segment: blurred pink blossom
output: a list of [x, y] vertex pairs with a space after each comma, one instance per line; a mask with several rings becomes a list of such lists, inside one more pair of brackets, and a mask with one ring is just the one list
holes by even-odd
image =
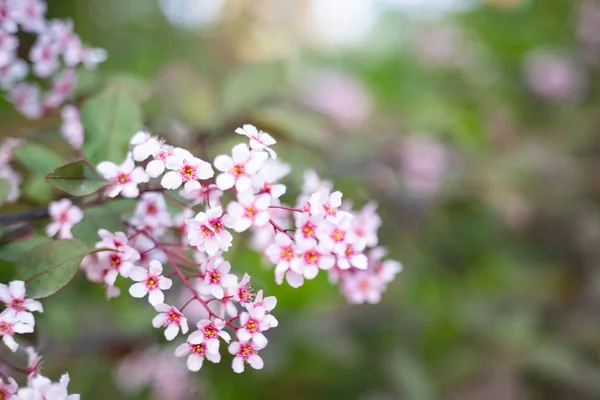
[[336, 119], [341, 126], [347, 129], [359, 127], [367, 121], [371, 114], [372, 108], [371, 99], [367, 90], [364, 86], [357, 78], [350, 74], [340, 70], [335, 70], [321, 70], [311, 74], [303, 84], [301, 90], [301, 94], [304, 102], [320, 111], [325, 113]]
[[531, 91], [537, 96], [545, 100], [556, 102], [577, 102], [583, 98], [587, 85], [587, 77], [582, 67], [574, 60], [557, 53], [535, 51], [526, 58], [524, 67], [524, 71], [526, 82]]
[[432, 197], [438, 192], [443, 182], [448, 162], [448, 157], [447, 152], [443, 145], [431, 138], [423, 136], [414, 136], [405, 139], [399, 150], [400, 165], [405, 188], [413, 195], [417, 197]]

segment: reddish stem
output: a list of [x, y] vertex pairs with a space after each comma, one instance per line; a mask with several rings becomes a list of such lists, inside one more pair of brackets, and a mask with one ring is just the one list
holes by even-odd
[[270, 223], [273, 227], [276, 232], [281, 232], [285, 234], [293, 241], [295, 241], [295, 238], [291, 235], [289, 233], [287, 229], [285, 229], [279, 225], [272, 219], [269, 220]]
[[281, 209], [290, 211], [295, 212], [302, 212], [304, 211], [298, 208], [295, 208], [283, 206], [280, 206], [272, 205], [268, 207], [270, 208]]

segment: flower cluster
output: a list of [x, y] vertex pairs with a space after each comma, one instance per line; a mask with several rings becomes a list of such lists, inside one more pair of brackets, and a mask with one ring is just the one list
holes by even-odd
[[[27, 374], [27, 385], [20, 387], [12, 377], [0, 378], [0, 399], [15, 400], [30, 400], [34, 399], [61, 400], [79, 400], [80, 396], [76, 394], [69, 395], [68, 390], [70, 379], [69, 375], [66, 373], [62, 375], [58, 382], [54, 382], [40, 373], [41, 362], [41, 357], [35, 352], [33, 348], [29, 347], [25, 349], [28, 357], [28, 365], [26, 369], [18, 369]], [[11, 365], [7, 363], [10, 367], [17, 368]]]
[[4, 305], [5, 308], [0, 315], [0, 335], [4, 344], [14, 353], [19, 347], [18, 343], [15, 341], [14, 336], [17, 333], [21, 334], [34, 332], [35, 322], [33, 312], [43, 312], [42, 304], [35, 300], [26, 298], [25, 282], [21, 281], [11, 281], [8, 285], [0, 284], [0, 300]]
[[0, 180], [6, 181], [9, 185], [9, 190], [6, 201], [13, 202], [19, 198], [20, 194], [19, 187], [22, 181], [21, 175], [11, 167], [10, 163], [13, 159], [12, 152], [15, 148], [22, 144], [23, 140], [14, 138], [6, 138], [0, 147]]
[[[353, 212], [350, 205], [342, 202], [342, 192], [332, 190], [332, 183], [321, 180], [312, 170], [306, 173], [302, 192], [293, 207], [280, 201], [287, 188], [279, 181], [291, 171], [270, 147], [276, 140], [249, 124], [235, 131], [249, 139], [249, 144], [241, 143], [233, 147], [231, 155], [218, 155], [212, 164], [196, 157], [188, 150], [172, 146], [146, 132], [137, 132], [130, 141], [130, 151], [121, 165], [106, 160], [97, 165], [98, 172], [112, 183], [104, 190], [107, 197], [137, 198], [138, 202], [132, 215], [123, 220], [128, 229], [122, 232], [99, 231], [98, 251], [84, 260], [82, 267], [90, 280], [105, 285], [108, 298], [121, 294], [117, 281], [120, 277], [133, 281], [128, 290], [131, 297], [146, 298], [157, 314], [152, 321], [153, 327], [164, 329], [164, 337], [170, 341], [187, 334], [186, 340], [175, 349], [176, 357], [187, 357], [188, 370], [199, 371], [205, 359], [216, 364], [221, 360], [220, 341], [228, 344], [227, 350], [233, 355], [232, 367], [235, 372], [243, 372], [246, 363], [257, 370], [264, 366], [259, 353], [268, 343], [265, 332], [279, 324], [271, 313], [277, 302], [275, 297], [264, 297], [261, 289], [254, 295], [248, 273], [240, 279], [224, 256], [233, 245], [233, 232], [252, 231], [252, 243], [275, 267], [275, 281], [280, 284], [285, 281], [295, 288], [316, 277], [321, 270], [327, 271], [332, 282], [339, 282], [343, 293], [353, 303], [378, 302], [386, 286], [402, 268], [397, 261], [380, 261], [386, 250], [378, 246], [377, 230], [381, 224], [374, 203], [369, 203], [361, 211]], [[174, 284], [172, 278], [177, 278], [181, 285]]]
[[[102, 49], [90, 48], [82, 44], [81, 39], [73, 31], [72, 21], [55, 19], [49, 20], [45, 17], [47, 6], [43, 0], [0, 0], [0, 88], [9, 92], [8, 98], [23, 115], [33, 119], [41, 117], [46, 111], [60, 106], [72, 92], [77, 78], [76, 67], [83, 64], [89, 70], [106, 59], [106, 52]], [[33, 35], [35, 39], [31, 48], [25, 48], [18, 38], [24, 33]], [[27, 79], [30, 73], [38, 80], [48, 83], [48, 88], [44, 89]], [[20, 54], [27, 54], [27, 59], [21, 57]]]

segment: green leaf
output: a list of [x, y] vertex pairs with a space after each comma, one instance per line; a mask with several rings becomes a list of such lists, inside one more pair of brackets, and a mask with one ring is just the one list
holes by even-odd
[[65, 286], [71, 281], [78, 269], [82, 259], [94, 249], [76, 239], [66, 239], [41, 244], [37, 246], [17, 260], [16, 265], [16, 279], [25, 281], [28, 293], [31, 298], [44, 298], [52, 295]]
[[11, 187], [9, 183], [5, 180], [0, 180], [0, 207], [5, 203], [10, 193]]
[[248, 64], [235, 70], [224, 82], [222, 93], [222, 104], [225, 115], [230, 115], [253, 106], [270, 95], [279, 91], [285, 80], [285, 69], [283, 63], [279, 62]]
[[98, 230], [102, 228], [112, 232], [121, 231], [125, 231], [126, 227], [121, 220], [123, 216], [133, 211], [136, 201], [131, 199], [123, 199], [119, 200], [115, 200], [105, 204], [88, 208], [84, 210], [84, 217], [82, 221], [75, 225], [72, 229], [73, 236], [86, 243], [91, 244], [98, 242]]
[[47, 184], [44, 180], [43, 175], [37, 173], [28, 177], [21, 187], [23, 196], [33, 202], [42, 205], [46, 205], [51, 201], [53, 196], [53, 192], [52, 187]]
[[57, 154], [46, 148], [36, 144], [26, 144], [13, 150], [13, 154], [16, 160], [25, 168], [33, 172], [43, 175], [60, 165], [64, 163], [63, 159], [57, 155]]
[[45, 176], [45, 181], [55, 187], [73, 196], [85, 196], [93, 193], [109, 184], [109, 182], [100, 177], [93, 166], [88, 162], [84, 160], [79, 160], [62, 166], [52, 171]]
[[93, 162], [99, 162], [105, 160], [122, 163], [128, 150], [129, 141], [134, 134], [142, 128], [142, 114], [139, 105], [123, 87], [112, 87], [86, 101], [82, 108], [81, 115], [82, 123], [86, 130], [86, 134], [82, 150], [86, 157]]
[[20, 257], [35, 247], [43, 243], [49, 242], [52, 240], [45, 236], [34, 236], [25, 240], [21, 240], [12, 242], [6, 244], [0, 245], [0, 259], [8, 261], [16, 261]]

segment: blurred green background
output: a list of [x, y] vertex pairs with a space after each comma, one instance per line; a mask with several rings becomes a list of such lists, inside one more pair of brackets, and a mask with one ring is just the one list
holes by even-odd
[[[264, 352], [265, 370], [233, 374], [226, 355], [220, 365], [206, 363], [199, 373], [187, 375], [183, 361], [173, 358], [159, 331], [151, 329], [152, 308], [125, 295], [106, 303], [102, 289], [79, 277], [75, 284], [44, 301], [45, 313], [39, 319], [39, 333], [49, 377], [67, 370], [71, 376], [70, 391], [88, 399], [362, 399], [366, 400], [491, 399], [600, 399], [600, 385], [600, 95], [597, 77], [600, 64], [600, 2], [556, 0], [423, 1], [389, 0], [49, 0], [49, 17], [72, 18], [84, 42], [107, 49], [109, 57], [97, 70], [80, 74], [76, 98], [79, 102], [109, 79], [131, 86], [144, 102], [145, 121], [150, 130], [209, 159], [238, 141], [232, 130], [243, 122], [254, 124], [275, 136], [280, 159], [293, 165], [288, 192], [297, 193], [304, 169], [313, 168], [359, 206], [374, 198], [384, 222], [379, 240], [405, 267], [377, 305], [349, 306], [324, 274], [297, 290], [275, 284], [272, 271], [251, 249], [239, 248], [229, 257], [236, 272], [253, 274], [253, 286], [279, 298], [275, 314], [281, 325], [268, 333], [270, 344]], [[26, 121], [2, 101], [0, 136], [24, 136], [58, 147], [59, 112], [34, 122]], [[35, 177], [25, 183], [23, 208], [59, 197]]]

